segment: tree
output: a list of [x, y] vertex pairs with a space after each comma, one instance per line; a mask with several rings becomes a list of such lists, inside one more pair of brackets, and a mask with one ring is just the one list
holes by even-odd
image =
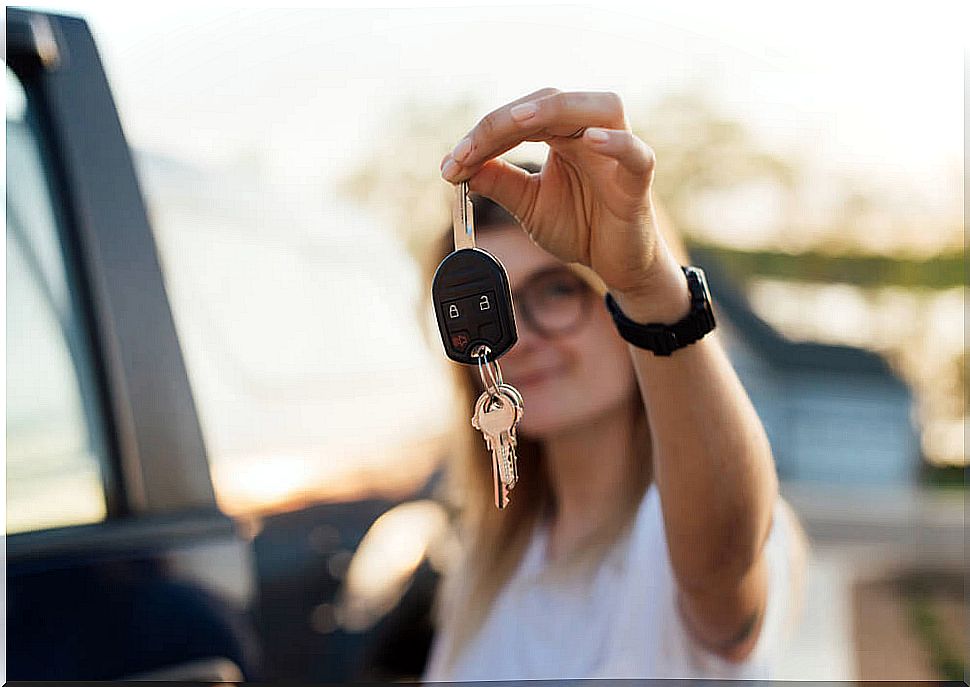
[[[794, 174], [790, 165], [775, 155], [759, 150], [745, 125], [718, 113], [710, 102], [697, 93], [673, 93], [662, 98], [646, 115], [634, 122], [633, 128], [656, 150], [663, 172], [657, 176], [655, 192], [675, 223], [689, 234], [699, 230], [690, 211], [698, 197], [709, 191], [729, 189], [756, 181], [770, 180], [789, 190], [793, 185]], [[439, 160], [479, 117], [484, 110], [472, 97], [466, 97], [445, 108], [412, 102], [401, 104], [399, 118], [377, 150], [347, 174], [340, 186], [344, 195], [376, 211], [399, 230], [410, 250], [420, 253], [432, 236], [437, 236], [450, 222], [450, 190], [438, 175]], [[525, 157], [518, 151], [510, 153], [511, 158]]]

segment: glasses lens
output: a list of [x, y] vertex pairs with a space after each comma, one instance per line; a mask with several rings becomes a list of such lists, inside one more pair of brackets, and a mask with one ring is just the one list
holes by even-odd
[[588, 300], [589, 288], [585, 282], [568, 269], [558, 269], [535, 276], [517, 295], [521, 306], [527, 311], [527, 315], [540, 331], [547, 334], [558, 334], [567, 332], [577, 326], [584, 317]]

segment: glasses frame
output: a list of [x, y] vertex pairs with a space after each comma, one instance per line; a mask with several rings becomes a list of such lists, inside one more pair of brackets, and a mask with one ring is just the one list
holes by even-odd
[[[551, 340], [565, 336], [575, 332], [588, 321], [590, 312], [594, 299], [595, 291], [588, 281], [565, 265], [556, 265], [539, 270], [533, 274], [520, 286], [512, 291], [513, 306], [518, 317], [528, 325], [530, 329], [538, 334], [543, 338]], [[583, 289], [580, 314], [571, 325], [561, 329], [550, 329], [541, 325], [522, 295], [533, 283], [552, 274], [563, 273], [567, 273], [578, 281]]]

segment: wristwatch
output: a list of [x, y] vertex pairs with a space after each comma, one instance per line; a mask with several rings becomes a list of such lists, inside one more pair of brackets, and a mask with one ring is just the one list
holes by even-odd
[[622, 338], [635, 346], [648, 350], [659, 356], [669, 356], [675, 351], [699, 340], [715, 328], [716, 324], [714, 317], [709, 290], [704, 272], [701, 268], [693, 266], [681, 266], [687, 280], [691, 299], [689, 313], [673, 325], [658, 323], [643, 324], [635, 322], [625, 315], [610, 293], [606, 294], [606, 305]]

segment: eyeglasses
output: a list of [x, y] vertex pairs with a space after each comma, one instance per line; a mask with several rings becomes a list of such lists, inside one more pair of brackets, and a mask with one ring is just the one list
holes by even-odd
[[592, 301], [593, 291], [589, 284], [569, 269], [565, 267], [556, 266], [537, 272], [512, 293], [517, 315], [531, 328], [545, 338], [553, 338], [570, 333], [578, 328], [587, 318]]

